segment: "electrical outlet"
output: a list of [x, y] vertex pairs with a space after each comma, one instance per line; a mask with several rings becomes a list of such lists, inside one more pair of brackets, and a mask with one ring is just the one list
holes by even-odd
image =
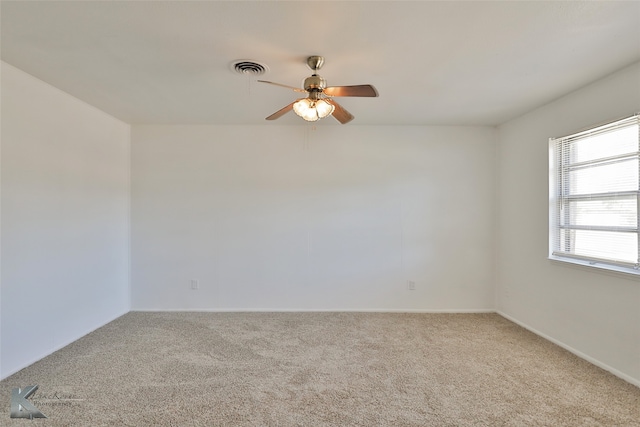
[[416, 289], [416, 285], [414, 281], [407, 281], [407, 289], [410, 290], [414, 290]]
[[191, 285], [191, 289], [194, 290], [198, 290], [199, 288], [199, 280], [195, 279], [193, 279], [190, 281]]

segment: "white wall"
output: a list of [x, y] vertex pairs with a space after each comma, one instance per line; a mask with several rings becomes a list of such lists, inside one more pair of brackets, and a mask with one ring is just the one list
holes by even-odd
[[[494, 203], [495, 130], [491, 128], [328, 125], [323, 123], [317, 126], [132, 126], [132, 309], [142, 310], [490, 310], [494, 307], [492, 258]], [[200, 280], [200, 290], [190, 290], [190, 279]], [[406, 280], [416, 281], [416, 291], [408, 291]]]
[[498, 263], [496, 301], [498, 309], [504, 314], [601, 366], [640, 386], [640, 278], [636, 276], [599, 273], [594, 268], [573, 266], [548, 260], [548, 138], [562, 136], [595, 124], [625, 116], [640, 111], [640, 62], [499, 127], [498, 137], [499, 173], [498, 237], [496, 255]]
[[2, 102], [1, 213], [1, 330], [0, 377], [5, 377], [41, 358], [128, 311], [130, 295], [129, 286], [129, 126], [7, 64], [2, 63], [1, 98]]
[[[634, 277], [604, 273], [547, 260], [548, 174], [547, 139], [640, 110], [640, 64], [636, 64], [499, 127], [497, 141], [493, 129], [456, 127], [262, 126], [133, 126], [132, 251], [133, 309], [226, 310], [490, 310], [497, 306], [501, 313], [634, 383], [640, 384], [640, 281]], [[129, 126], [3, 63], [2, 67], [1, 198], [0, 375], [1, 379], [129, 310]], [[200, 280], [199, 290], [190, 290], [190, 278]], [[416, 291], [406, 289], [406, 280], [416, 281]]]

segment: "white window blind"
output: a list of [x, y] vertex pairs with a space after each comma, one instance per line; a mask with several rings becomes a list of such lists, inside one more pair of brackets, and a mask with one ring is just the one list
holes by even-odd
[[640, 115], [636, 114], [630, 117], [567, 136], [550, 139], [550, 257], [554, 259], [575, 260], [597, 266], [614, 266], [640, 275], [640, 249]]

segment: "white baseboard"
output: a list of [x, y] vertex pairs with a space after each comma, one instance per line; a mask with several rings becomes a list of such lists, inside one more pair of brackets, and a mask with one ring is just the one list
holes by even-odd
[[494, 309], [386, 309], [382, 308], [374, 309], [297, 309], [255, 308], [226, 308], [222, 309], [218, 308], [214, 309], [148, 309], [137, 308], [130, 311], [135, 312], [201, 312], [224, 313], [242, 312], [245, 313], [255, 312], [264, 313], [272, 313], [289, 312], [296, 313], [333, 312], [337, 313], [346, 312], [379, 313], [452, 313], [464, 313], [468, 314], [481, 313], [495, 313]]
[[500, 311], [496, 311], [496, 313], [510, 321], [551, 342], [559, 346], [577, 356], [589, 362], [634, 385], [640, 388], [640, 380], [632, 377], [598, 360], [542, 332]]
[[[296, 309], [254, 309], [238, 308], [236, 309], [132, 309], [133, 312], [212, 312], [216, 313], [249, 312], [273, 313], [282, 312], [332, 312], [395, 313], [432, 313], [436, 314], [440, 313], [444, 314], [449, 313], [453, 314], [458, 313], [464, 314], [483, 313], [496, 313], [510, 321], [551, 342], [579, 357], [640, 388], [640, 380], [632, 377], [544, 333], [510, 316], [503, 312], [490, 309], [339, 309], [310, 309], [306, 310]], [[0, 380], [4, 379], [57, 351], [86, 335], [109, 323], [127, 313], [123, 312], [104, 323], [76, 338], [57, 346], [46, 353], [30, 361], [23, 364], [18, 368], [7, 373]]]
[[48, 350], [42, 354], [23, 363], [19, 367], [8, 372], [1, 377], [0, 376], [0, 380], [3, 380], [46, 357], [67, 346], [94, 331], [108, 324], [127, 313], [129, 311], [124, 311], [101, 324], [82, 334], [81, 335], [66, 341]]

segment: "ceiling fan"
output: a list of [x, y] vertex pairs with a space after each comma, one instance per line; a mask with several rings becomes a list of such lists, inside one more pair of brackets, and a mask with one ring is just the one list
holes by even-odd
[[315, 121], [331, 115], [341, 123], [345, 124], [354, 119], [353, 115], [331, 98], [336, 97], [377, 97], [378, 93], [373, 85], [333, 86], [327, 87], [326, 80], [316, 73], [324, 63], [324, 56], [309, 56], [306, 61], [307, 65], [313, 72], [312, 76], [308, 77], [304, 80], [304, 88], [299, 88], [263, 80], [258, 80], [259, 82], [266, 83], [291, 89], [296, 92], [307, 93], [307, 97], [298, 99], [266, 118], [266, 120], [275, 120], [292, 110], [306, 121]]

